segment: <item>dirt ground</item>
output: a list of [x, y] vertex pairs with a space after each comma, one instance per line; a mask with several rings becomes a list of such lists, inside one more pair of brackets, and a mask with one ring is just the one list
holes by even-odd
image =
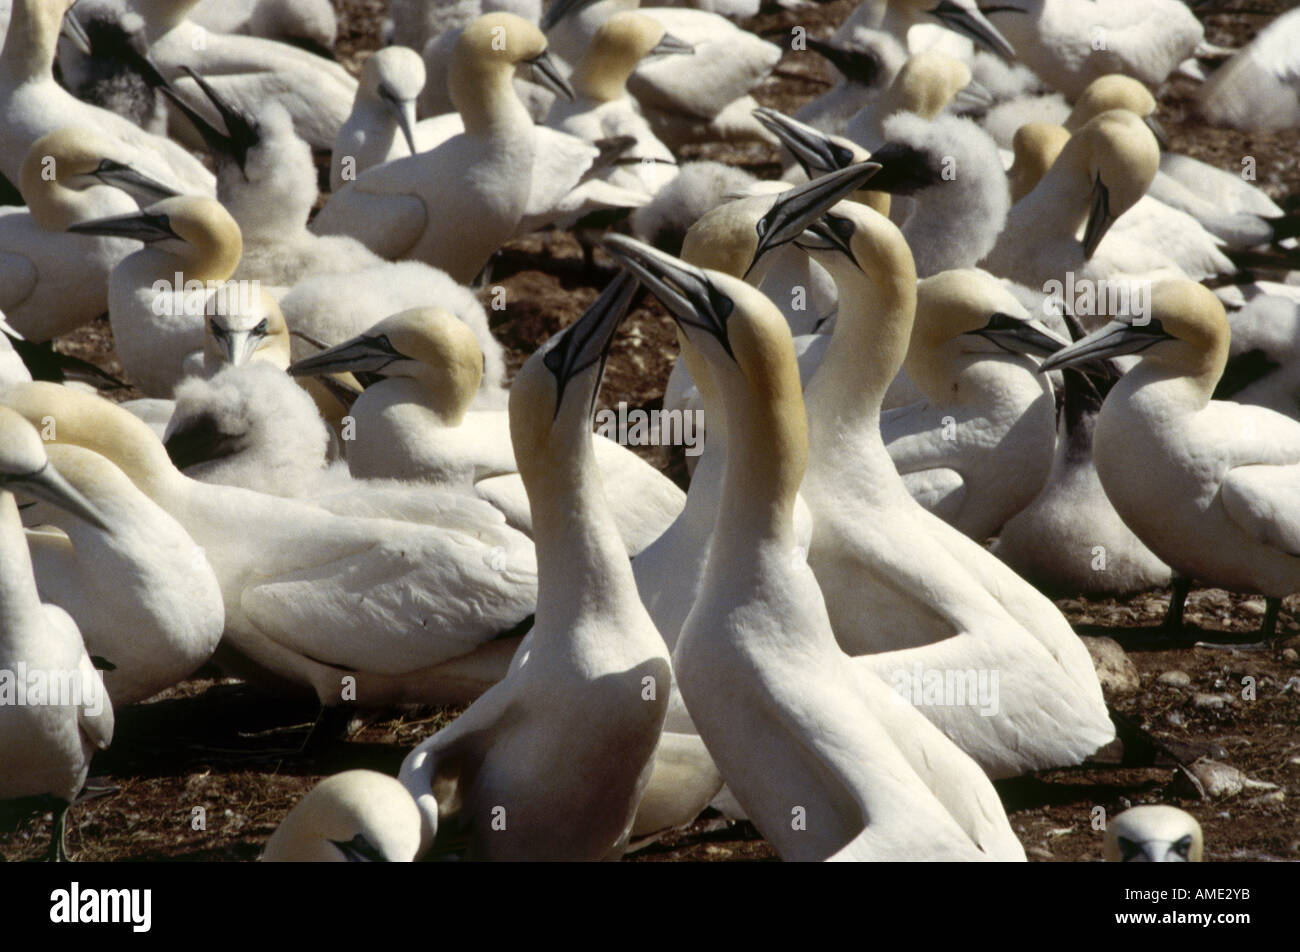
[[[998, 784], [1014, 828], [1033, 861], [1098, 860], [1102, 834], [1093, 828], [1098, 806], [1109, 815], [1138, 803], [1175, 803], [1197, 816], [1205, 831], [1207, 861], [1300, 860], [1300, 807], [1291, 795], [1300, 785], [1300, 628], [1295, 619], [1300, 600], [1289, 600], [1280, 619], [1277, 652], [1194, 646], [1258, 627], [1264, 602], [1213, 590], [1194, 591], [1187, 608], [1187, 628], [1176, 645], [1158, 632], [1167, 594], [1158, 592], [1120, 600], [1063, 599], [1058, 604], [1082, 634], [1109, 636], [1124, 646], [1141, 682], [1133, 691], [1110, 696], [1115, 710], [1187, 759], [1190, 748], [1236, 768], [1236, 793], [1203, 800], [1185, 771], [1166, 756], [1138, 764], [1100, 762]], [[152, 701], [119, 711], [113, 747], [94, 760], [92, 783], [109, 791], [72, 809], [67, 847], [78, 860], [252, 860], [288, 810], [323, 776], [363, 766], [393, 774], [409, 748], [455, 716], [453, 709], [376, 713], [354, 719], [347, 741], [317, 759], [269, 755], [253, 766], [210, 750], [288, 749], [300, 742], [315, 713], [313, 705], [270, 698], [209, 668]], [[553, 231], [511, 243], [497, 262], [493, 279], [507, 287], [507, 309], [492, 314], [494, 331], [508, 349], [511, 372], [547, 337], [581, 313], [613, 271], [598, 253], [596, 274], [587, 270], [575, 238]], [[1246, 135], [1199, 126], [1188, 112], [1193, 83], [1178, 77], [1161, 90], [1159, 116], [1173, 148], [1235, 171], [1244, 155], [1255, 156], [1259, 184], [1280, 201], [1300, 191], [1295, 136]], [[676, 349], [671, 323], [655, 301], [643, 298], [617, 339], [602, 393], [603, 404], [657, 407]], [[628, 858], [639, 861], [775, 859], [774, 853], [752, 826], [711, 816]], [[756, 93], [762, 103], [790, 110], [826, 88], [832, 72], [812, 53], [788, 53], [775, 74]], [[1202, 15], [1210, 42], [1238, 46], [1290, 3], [1273, 0], [1214, 0]], [[49, 841], [50, 815], [21, 802], [0, 808], [0, 859], [37, 859]], [[365, 53], [377, 46], [384, 0], [335, 0], [342, 17], [337, 56], [355, 73]], [[772, 6], [748, 25], [757, 31], [787, 31], [796, 23], [822, 35], [846, 16], [853, 4], [839, 0], [793, 13]], [[120, 375], [106, 319], [80, 330], [60, 347]], [[777, 168], [776, 150], [710, 146], [687, 155], [725, 160], [765, 176]], [[1185, 687], [1157, 682], [1167, 672], [1185, 672]], [[680, 479], [680, 461], [649, 457]]]

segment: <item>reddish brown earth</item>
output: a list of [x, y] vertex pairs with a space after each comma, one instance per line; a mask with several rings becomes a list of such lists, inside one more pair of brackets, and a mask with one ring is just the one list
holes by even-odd
[[[1118, 600], [1065, 599], [1058, 603], [1082, 633], [1112, 636], [1126, 647], [1142, 681], [1135, 694], [1111, 698], [1117, 710], [1161, 739], [1203, 746], [1262, 786], [1219, 801], [1199, 800], [1174, 766], [1089, 765], [999, 784], [1011, 821], [1032, 859], [1046, 861], [1097, 860], [1101, 834], [1091, 826], [1096, 806], [1111, 815], [1134, 803], [1175, 803], [1197, 816], [1205, 829], [1208, 860], [1300, 860], [1300, 809], [1292, 795], [1300, 785], [1300, 630], [1293, 615], [1300, 601], [1289, 600], [1280, 620], [1278, 653], [1191, 647], [1222, 632], [1248, 632], [1258, 625], [1263, 603], [1211, 589], [1194, 593], [1188, 605], [1186, 647], [1148, 644], [1165, 608], [1164, 592]], [[389, 712], [355, 720], [347, 741], [322, 758], [269, 760], [256, 766], [228, 762], [194, 748], [282, 748], [297, 744], [314, 714], [311, 706], [271, 699], [209, 670], [147, 703], [120, 712], [113, 748], [96, 759], [92, 772], [116, 791], [72, 809], [67, 847], [80, 860], [253, 859], [286, 812], [323, 776], [364, 766], [394, 774], [409, 748], [453, 717], [456, 711]], [[548, 233], [513, 242], [497, 262], [494, 279], [507, 288], [507, 308], [492, 314], [494, 332], [507, 348], [512, 372], [547, 337], [580, 314], [610, 275], [608, 260], [597, 254], [598, 273], [587, 273], [579, 244], [568, 234]], [[1200, 126], [1189, 112], [1192, 83], [1176, 78], [1161, 91], [1159, 116], [1173, 148], [1236, 171], [1245, 155], [1255, 157], [1259, 183], [1278, 200], [1300, 191], [1294, 136], [1247, 135]], [[654, 300], [642, 300], [616, 341], [601, 397], [605, 405], [657, 406], [676, 350], [671, 323]], [[749, 824], [729, 825], [712, 817], [631, 857], [646, 861], [772, 859], [774, 853]], [[776, 73], [756, 94], [763, 104], [792, 109], [825, 88], [830, 72], [813, 53], [788, 53]], [[1279, 0], [1226, 0], [1203, 15], [1211, 42], [1238, 46], [1260, 28], [1267, 16], [1291, 6]], [[352, 71], [377, 43], [383, 0], [335, 0], [342, 14], [338, 56]], [[49, 819], [18, 804], [0, 811], [0, 857], [10, 861], [37, 858], [48, 843]], [[798, 13], [773, 9], [748, 25], [759, 32], [798, 24], [822, 34], [845, 17], [853, 4], [839, 0]], [[60, 346], [120, 375], [106, 320], [88, 326]], [[771, 175], [778, 159], [774, 149], [709, 146], [691, 152]], [[1175, 669], [1190, 675], [1186, 689], [1157, 684], [1157, 676]], [[1194, 706], [1196, 693], [1223, 697], [1221, 708]], [[1254, 699], [1244, 699], [1243, 679], [1253, 679]], [[204, 829], [195, 829], [195, 808], [203, 810]]]

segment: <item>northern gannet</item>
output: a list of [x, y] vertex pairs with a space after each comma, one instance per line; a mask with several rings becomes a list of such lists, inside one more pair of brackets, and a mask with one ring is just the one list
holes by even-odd
[[412, 862], [421, 850], [421, 818], [415, 802], [405, 788], [395, 778], [369, 770], [350, 770], [328, 777], [315, 786], [285, 817], [267, 842], [260, 859], [264, 862]]
[[200, 0], [189, 13], [190, 21], [212, 32], [245, 34], [290, 43], [325, 55], [333, 48], [337, 35], [337, 18], [330, 0]]
[[994, 777], [1012, 776], [1043, 767], [1078, 763], [1115, 736], [1089, 654], [1056, 607], [973, 540], [922, 508], [909, 494], [881, 440], [879, 403], [908, 351], [917, 293], [910, 251], [897, 228], [866, 206], [845, 201], [827, 213], [826, 221], [796, 240], [835, 276], [842, 306], [826, 355], [804, 392], [808, 415], [810, 458], [801, 490], [814, 518], [808, 563], [820, 583], [837, 642], [877, 674], [914, 686], [911, 669], [1000, 671], [999, 711], [983, 717], [970, 707], [920, 704], [921, 712]]
[[1107, 822], [1103, 848], [1103, 859], [1115, 862], [1201, 862], [1203, 853], [1203, 836], [1199, 821], [1183, 810], [1168, 805], [1144, 805], [1130, 808]]
[[884, 121], [898, 112], [910, 112], [928, 120], [939, 116], [971, 82], [971, 70], [965, 63], [939, 52], [931, 50], [911, 55], [889, 86], [872, 102], [865, 106], [846, 123], [842, 134], [864, 148], [874, 151], [884, 144], [888, 137], [883, 128]]
[[[82, 790], [94, 750], [108, 748], [115, 726], [112, 706], [99, 675], [92, 664], [75, 623], [63, 610], [40, 602], [14, 493], [43, 498], [94, 523], [98, 514], [51, 466], [37, 430], [19, 415], [0, 406], [0, 666], [8, 675], [8, 692], [43, 689], [46, 703], [18, 703], [16, 693], [0, 710], [0, 753], [6, 766], [0, 778], [0, 800], [43, 795], [56, 799], [49, 859], [67, 859], [63, 839], [67, 808]], [[60, 691], [59, 703], [51, 703], [53, 690]]]
[[410, 751], [398, 777], [420, 807], [426, 839], [438, 850], [463, 848], [471, 859], [597, 860], [618, 858], [628, 842], [638, 802], [647, 785], [667, 706], [670, 668], [666, 646], [637, 596], [631, 569], [608, 506], [592, 445], [592, 412], [612, 339], [637, 285], [622, 275], [608, 286], [584, 316], [537, 351], [514, 378], [510, 398], [511, 436], [532, 507], [539, 570], [537, 618], [505, 677], [451, 724]]
[[975, 270], [950, 270], [918, 282], [916, 315], [904, 367], [910, 380], [924, 395], [921, 402], [882, 413], [879, 424], [886, 448], [910, 493], [931, 511], [978, 542], [997, 533], [1006, 521], [1035, 498], [1050, 474], [1055, 440], [1055, 400], [1049, 381], [1038, 374], [1034, 356], [1044, 357], [1070, 343], [1033, 319], [1016, 298], [991, 276]]
[[[472, 332], [444, 308], [430, 307], [406, 311], [389, 317], [357, 337], [294, 364], [289, 371], [297, 376], [362, 371], [379, 376], [357, 399], [350, 411], [356, 430], [343, 445], [351, 473], [356, 477], [419, 480], [473, 492], [500, 508], [511, 525], [529, 534], [534, 529], [528, 500], [509, 436], [509, 413], [472, 407], [483, 370], [483, 358]], [[622, 489], [612, 516], [632, 556], [663, 532], [682, 509], [685, 495], [668, 478], [625, 447], [600, 436], [594, 440], [595, 457], [606, 482]]]
[[471, 676], [476, 653], [499, 654], [498, 636], [516, 629], [534, 611], [537, 580], [532, 542], [508, 527], [492, 507], [463, 495], [430, 493], [417, 521], [339, 516], [310, 503], [191, 480], [176, 471], [160, 441], [144, 423], [104, 399], [47, 383], [19, 384], [4, 392], [5, 403], [34, 421], [53, 414], [58, 421], [57, 441], [86, 447], [113, 461], [142, 491], [177, 520], [204, 552], [220, 583], [227, 615], [219, 660], [244, 676], [286, 688], [312, 688], [322, 704], [462, 703], [483, 690], [482, 680]]
[[[127, 256], [114, 268], [109, 279], [109, 314], [116, 350], [131, 379], [149, 396], [169, 397], [176, 384], [185, 376], [185, 358], [204, 347], [204, 315], [213, 305], [213, 299], [244, 293], [236, 284], [226, 284], [239, 263], [243, 241], [237, 223], [216, 199], [182, 196], [155, 203], [138, 212], [73, 224], [68, 230], [79, 234], [123, 237], [145, 242], [145, 247]], [[176, 286], [177, 277], [191, 288]]]
[[973, 0], [863, 0], [833, 34], [835, 39], [842, 40], [861, 30], [874, 30], [888, 34], [913, 53], [934, 49], [969, 61], [977, 45], [1004, 59], [1011, 60], [1017, 56], [1013, 47]]
[[19, 182], [21, 167], [34, 143], [50, 131], [69, 126], [91, 129], [117, 145], [132, 167], [178, 192], [211, 195], [214, 191], [214, 179], [204, 166], [176, 142], [147, 133], [122, 116], [79, 101], [57, 84], [52, 73], [58, 35], [63, 16], [76, 0], [16, 0], [0, 57], [0, 171], [13, 182]]
[[709, 751], [741, 806], [785, 860], [880, 859], [1015, 860], [1024, 856], [990, 783], [976, 765], [871, 673], [856, 667], [836, 644], [816, 581], [795, 545], [792, 509], [809, 451], [793, 348], [786, 321], [761, 293], [729, 275], [695, 268], [622, 236], [610, 236], [605, 245], [657, 295], [706, 360], [726, 404], [729, 440], [722, 496], [702, 587], [674, 651], [674, 668], [685, 702]]
[[29, 207], [0, 209], [0, 307], [13, 327], [26, 338], [38, 343], [64, 334], [102, 314], [108, 307], [109, 274], [138, 245], [127, 239], [66, 234], [72, 224], [137, 211], [137, 201], [147, 205], [176, 193], [130, 165], [130, 151], [88, 129], [61, 128], [39, 138], [29, 151], [17, 182]]
[[395, 45], [376, 50], [364, 63], [351, 111], [333, 144], [330, 172], [330, 189], [337, 192], [344, 183], [369, 168], [394, 158], [415, 154], [421, 150], [417, 145], [415, 131], [418, 124], [416, 102], [427, 81], [424, 61], [414, 49]]
[[[516, 66], [525, 63], [566, 97], [572, 93], [547, 55], [545, 37], [532, 24], [510, 14], [489, 14], [470, 23], [455, 46], [449, 80], [451, 95], [465, 125], [465, 132], [448, 139], [435, 149], [369, 169], [334, 193], [311, 225], [318, 234], [350, 234], [383, 258], [412, 258], [443, 269], [461, 283], [471, 282], [498, 248], [515, 233], [526, 210], [537, 152], [532, 121], [510, 83]], [[473, 230], [460, 227], [466, 221], [476, 222]]]
[[799, 107], [794, 114], [795, 118], [829, 134], [843, 134], [845, 125], [851, 118], [888, 88], [909, 56], [903, 45], [888, 33], [856, 27], [848, 37], [838, 40], [824, 40], [809, 36], [803, 38], [809, 50], [816, 52], [828, 61], [842, 77], [841, 81], [826, 92]]
[[[1272, 638], [1281, 599], [1300, 587], [1300, 552], [1294, 487], [1300, 476], [1300, 422], [1265, 408], [1210, 399], [1227, 362], [1230, 332], [1222, 303], [1210, 291], [1192, 282], [1166, 281], [1152, 288], [1149, 312], [1128, 323], [1115, 320], [1043, 362], [1043, 371], [1111, 356], [1137, 353], [1141, 359], [1111, 390], [1096, 423], [1093, 457], [1102, 485], [1124, 522], [1182, 578], [1232, 590], [1264, 594], [1267, 607], [1261, 635]], [[1185, 589], [1176, 585], [1169, 620], [1179, 621]], [[1160, 486], [1158, 505], [1153, 503], [1150, 487]]]
[[1196, 94], [1198, 112], [1213, 124], [1254, 132], [1286, 131], [1300, 125], [1300, 48], [1300, 11], [1293, 9], [1275, 18], [1243, 48], [1212, 73]]
[[116, 708], [140, 701], [185, 679], [212, 656], [223, 631], [224, 615], [221, 589], [202, 551], [176, 521], [138, 489], [118, 468], [100, 455], [80, 447], [50, 444], [47, 449], [51, 463], [95, 509], [99, 525], [57, 509], [28, 516], [28, 541], [41, 599], [66, 610], [78, 625], [88, 652], [112, 664], [101, 675]]

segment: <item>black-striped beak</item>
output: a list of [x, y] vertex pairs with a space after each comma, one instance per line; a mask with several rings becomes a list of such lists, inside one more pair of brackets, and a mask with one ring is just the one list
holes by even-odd
[[598, 369], [590, 384], [588, 412], [593, 410], [614, 335], [627, 313], [637, 286], [637, 278], [625, 272], [620, 274], [611, 282], [577, 321], [551, 339], [545, 346], [543, 364], [556, 377], [557, 393], [555, 415], [558, 416], [567, 387], [575, 378], [595, 365]]
[[295, 362], [287, 369], [291, 376], [316, 376], [349, 372], [379, 373], [396, 361], [411, 359], [395, 348], [386, 334], [371, 335], [363, 334], [321, 352]]
[[857, 190], [881, 168], [877, 163], [863, 162], [829, 174], [781, 193], [772, 207], [756, 224], [758, 243], [752, 260], [746, 272], [746, 277], [762, 255], [776, 247], [796, 239], [831, 207], [848, 195]]
[[539, 85], [550, 90], [571, 103], [577, 98], [575, 92], [558, 68], [548, 52], [544, 51], [533, 59], [522, 61], [532, 68], [532, 79]]
[[1070, 342], [1036, 321], [1019, 318], [1002, 313], [994, 313], [984, 327], [965, 333], [985, 338], [1006, 352], [1014, 354], [1047, 357], [1069, 346]]
[[1174, 338], [1164, 330], [1160, 321], [1153, 318], [1142, 324], [1113, 321], [1069, 346], [1058, 351], [1043, 361], [1039, 367], [1039, 372], [1044, 373], [1055, 369], [1099, 361], [1105, 358], [1141, 352], [1162, 341]]
[[0, 488], [19, 493], [47, 502], [73, 515], [102, 531], [111, 531], [96, 508], [47, 461], [41, 469], [29, 474], [0, 474]]
[[198, 72], [185, 65], [184, 70], [195, 82], [217, 111], [228, 131], [224, 134], [214, 126], [200, 113], [183, 100], [178, 93], [169, 87], [163, 87], [162, 92], [169, 97], [194, 125], [215, 157], [233, 160], [243, 173], [249, 151], [259, 143], [261, 138], [258, 123], [231, 103], [211, 86]]
[[760, 123], [775, 135], [800, 165], [810, 180], [847, 167], [855, 161], [854, 154], [850, 149], [835, 142], [821, 131], [768, 107], [759, 107], [752, 112]]
[[104, 184], [120, 189], [128, 194], [143, 208], [169, 197], [176, 197], [179, 193], [170, 187], [124, 163], [105, 157], [91, 174]]
[[66, 230], [74, 233], [134, 239], [146, 243], [172, 238], [181, 239], [171, 228], [169, 217], [165, 214], [145, 212], [109, 217], [73, 224]]
[[1119, 216], [1112, 215], [1109, 206], [1109, 190], [1099, 176], [1095, 179], [1091, 196], [1089, 212], [1082, 241], [1085, 259], [1090, 259], [1103, 238]]
[[973, 0], [941, 0], [929, 13], [950, 29], [963, 35], [1008, 62], [1014, 62], [1015, 52], [1011, 44], [987, 18]]

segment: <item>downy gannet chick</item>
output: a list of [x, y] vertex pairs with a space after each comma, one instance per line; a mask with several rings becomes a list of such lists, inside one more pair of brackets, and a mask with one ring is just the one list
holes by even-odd
[[1044, 767], [1078, 763], [1115, 736], [1089, 654], [1055, 606], [974, 541], [922, 508], [909, 494], [882, 442], [879, 415], [880, 400], [903, 362], [911, 336], [917, 293], [910, 252], [896, 227], [865, 206], [844, 201], [797, 241], [831, 272], [840, 288], [841, 309], [826, 355], [806, 389], [811, 455], [801, 490], [813, 515], [814, 530], [807, 560], [821, 587], [837, 641], [872, 670], [911, 685], [913, 664], [931, 670], [999, 670], [999, 710], [984, 717], [970, 707], [921, 704], [920, 711], [995, 778], [1012, 776]]
[[[546, 39], [538, 29], [515, 15], [499, 13], [481, 17], [466, 28], [455, 47], [449, 81], [452, 97], [466, 129], [432, 150], [369, 169], [333, 194], [311, 226], [319, 234], [349, 234], [386, 259], [416, 259], [445, 270], [460, 283], [471, 283], [490, 257], [516, 230], [526, 209], [536, 153], [532, 122], [510, 83], [517, 64], [528, 64], [565, 96], [573, 94], [546, 54]], [[473, 220], [475, 227], [467, 232], [461, 225]]]
[[131, 151], [89, 129], [70, 127], [52, 131], [35, 141], [23, 163], [18, 185], [29, 207], [0, 209], [0, 306], [13, 327], [28, 339], [38, 343], [57, 337], [101, 315], [108, 307], [109, 272], [139, 245], [132, 240], [65, 233], [75, 223], [137, 211], [137, 200], [146, 205], [176, 193], [130, 165]]
[[350, 770], [328, 777], [315, 786], [286, 816], [269, 839], [260, 858], [263, 862], [409, 862], [415, 860], [421, 849], [421, 818], [415, 802], [403, 786], [394, 778], [370, 770]]
[[[57, 441], [82, 446], [108, 458], [181, 525], [203, 550], [221, 585], [227, 615], [219, 660], [246, 677], [285, 691], [312, 689], [323, 705], [335, 706], [346, 701], [366, 706], [412, 703], [461, 703], [483, 689], [479, 680], [469, 692], [462, 671], [477, 651], [497, 652], [495, 638], [518, 627], [535, 609], [536, 580], [532, 542], [507, 527], [492, 507], [462, 495], [430, 498], [418, 521], [338, 516], [312, 503], [191, 480], [176, 471], [161, 443], [144, 423], [104, 399], [50, 384], [34, 383], [10, 387], [5, 403], [36, 422], [50, 414], [58, 420]], [[365, 589], [365, 599], [356, 599], [357, 585]]]
[[910, 56], [891, 84], [878, 98], [854, 115], [846, 125], [842, 134], [862, 147], [873, 151], [880, 148], [890, 137], [884, 132], [884, 122], [891, 116], [901, 112], [910, 112], [930, 121], [940, 115], [971, 82], [971, 70], [965, 63], [937, 51], [926, 51]]
[[[534, 529], [531, 510], [509, 436], [509, 413], [474, 406], [475, 395], [479, 392], [483, 361], [473, 333], [445, 309], [425, 307], [392, 315], [355, 338], [295, 363], [289, 371], [296, 376], [362, 371], [380, 377], [357, 398], [350, 411], [355, 424], [354, 438], [344, 444], [352, 476], [427, 481], [444, 487], [476, 493], [502, 511], [510, 525], [530, 535]], [[631, 555], [635, 555], [668, 526], [684, 505], [684, 494], [667, 477], [626, 448], [602, 436], [594, 439], [595, 458], [605, 480], [622, 489], [612, 514]]]
[[1108, 821], [1103, 848], [1103, 859], [1115, 862], [1201, 862], [1203, 853], [1203, 836], [1199, 821], [1183, 810], [1168, 805], [1143, 805], [1131, 808]]
[[[1272, 639], [1282, 598], [1300, 588], [1295, 483], [1300, 477], [1300, 422], [1264, 408], [1210, 399], [1227, 362], [1230, 331], [1222, 304], [1210, 291], [1192, 282], [1168, 281], [1152, 289], [1149, 322], [1112, 322], [1043, 362], [1042, 371], [1112, 356], [1140, 353], [1140, 361], [1113, 386], [1098, 418], [1094, 438], [1094, 461], [1104, 489], [1125, 523], [1182, 578], [1235, 591], [1256, 592], [1265, 595], [1267, 608], [1261, 632], [1264, 640]], [[1179, 626], [1186, 585], [1176, 584], [1168, 621]], [[1154, 486], [1160, 486], [1158, 505], [1152, 503]]]
[[537, 619], [505, 677], [448, 726], [416, 747], [404, 760], [399, 778], [421, 808], [426, 839], [439, 851], [462, 849], [470, 859], [600, 860], [618, 858], [628, 841], [637, 805], [648, 781], [667, 706], [670, 665], [665, 645], [638, 598], [632, 572], [608, 506], [592, 448], [591, 415], [614, 332], [624, 316], [636, 284], [623, 275], [611, 283], [581, 319], [539, 349], [516, 376], [510, 393], [511, 438], [532, 506], [539, 574]]
[[40, 525], [27, 534], [38, 587], [44, 600], [65, 610], [78, 623], [87, 652], [112, 664], [101, 676], [116, 708], [141, 701], [184, 680], [213, 655], [225, 624], [221, 588], [203, 553], [181, 526], [105, 458], [81, 447], [50, 444], [47, 451], [53, 464], [94, 508], [103, 526], [49, 506], [25, 515], [28, 525]]
[[972, 762], [873, 674], [856, 668], [836, 644], [817, 584], [794, 545], [793, 507], [808, 451], [793, 347], [785, 320], [761, 293], [729, 275], [698, 269], [621, 236], [610, 236], [606, 245], [653, 290], [706, 360], [726, 404], [729, 439], [723, 493], [702, 587], [674, 653], [674, 669], [689, 711], [736, 799], [785, 860], [870, 859], [1019, 859], [1023, 854], [989, 781]]
[[1006, 521], [1032, 501], [1050, 474], [1055, 438], [1055, 401], [1049, 381], [1038, 373], [1034, 357], [1044, 357], [1069, 344], [1037, 321], [992, 277], [976, 270], [952, 270], [918, 282], [917, 309], [904, 368], [923, 396], [922, 402], [881, 414], [880, 426], [885, 445], [908, 491], [925, 507], [978, 542], [997, 533]]
[[0, 705], [0, 753], [6, 766], [0, 777], [0, 800], [43, 795], [56, 799], [53, 834], [48, 859], [67, 859], [63, 839], [67, 809], [83, 787], [94, 750], [108, 747], [115, 727], [112, 707], [99, 675], [92, 664], [75, 623], [61, 608], [41, 604], [13, 492], [45, 499], [92, 522], [98, 520], [95, 511], [51, 466], [35, 427], [12, 411], [0, 406], [0, 667], [8, 671], [46, 672], [47, 678], [56, 675], [77, 692], [73, 698], [60, 697], [61, 702]]
[[[152, 204], [139, 212], [74, 224], [67, 229], [78, 234], [125, 237], [144, 242], [146, 247], [127, 256], [113, 270], [109, 279], [109, 315], [116, 349], [129, 377], [149, 396], [168, 397], [185, 374], [186, 357], [204, 348], [204, 313], [211, 307], [213, 297], [240, 293], [235, 285], [225, 285], [236, 269], [243, 249], [239, 226], [219, 202], [213, 199], [182, 195]], [[177, 277], [193, 288], [175, 287]]]
[[57, 56], [61, 83], [79, 99], [122, 116], [148, 132], [163, 137], [167, 136], [167, 107], [152, 84], [148, 65], [142, 62], [147, 45], [143, 19], [130, 9], [130, 0], [80, 0], [74, 19], [83, 28], [89, 45], [89, 54], [82, 51], [78, 40], [66, 28], [60, 39]]

